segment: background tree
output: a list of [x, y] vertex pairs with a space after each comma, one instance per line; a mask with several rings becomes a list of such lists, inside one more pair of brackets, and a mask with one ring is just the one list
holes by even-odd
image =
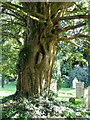
[[[79, 72], [77, 76], [78, 77], [80, 81], [82, 81], [84, 77], [81, 79], [80, 80], [80, 75], [78, 75], [82, 72], [87, 74], [87, 70], [86, 72], [83, 72], [84, 70], [84, 68], [88, 67], [89, 69], [89, 64], [88, 60], [86, 56], [89, 56], [89, 54], [87, 54], [86, 50], [79, 48], [81, 47], [74, 46], [69, 43], [63, 43], [61, 40], [58, 44], [57, 54], [55, 58], [57, 59], [54, 59], [58, 62], [55, 62], [54, 68], [54, 72], [52, 72], [56, 74], [53, 74], [53, 78], [57, 79], [59, 84], [58, 85], [59, 89], [61, 87], [72, 87], [72, 80], [70, 76], [68, 75], [72, 73], [69, 72], [73, 70], [71, 69], [77, 69], [76, 66], [76, 65], [80, 66], [80, 70], [77, 72]], [[63, 31], [62, 36], [70, 36], [71, 34], [74, 35], [81, 33], [88, 34], [88, 26], [84, 25], [86, 26], [82, 26], [78, 28], [78, 27], [75, 29], [74, 30], [72, 26], [72, 29], [66, 32], [64, 32]], [[70, 25], [74, 26], [75, 25], [80, 23], [81, 21], [77, 20], [73, 20], [71, 21], [61, 21], [60, 27], [62, 28], [63, 27]], [[88, 48], [89, 42], [85, 39], [87, 38], [77, 38], [77, 39], [73, 41], [83, 47], [87, 47], [85, 45], [86, 42]], [[80, 10], [81, 15], [83, 13], [84, 15], [86, 10], [87, 11], [88, 9], [88, 5], [82, 4], [82, 3], [77, 7], [79, 8], [75, 8], [75, 11]], [[82, 76], [87, 76], [85, 79], [85, 86], [87, 86], [88, 79], [89, 73], [88, 75], [82, 74]], [[75, 15], [78, 13], [76, 12], [73, 12], [69, 14], [73, 15]], [[58, 69], [59, 68], [60, 73], [61, 71], [61, 75], [58, 75], [58, 72], [56, 72]], [[82, 20], [82, 22], [86, 22], [85, 18], [84, 20]], [[81, 6], [85, 9], [83, 10], [82, 8], [81, 10]], [[73, 75], [74, 74], [74, 78], [75, 76], [75, 74], [73, 72], [72, 77]], [[57, 67], [56, 69], [56, 65], [57, 63]], [[60, 64], [59, 67], [58, 66], [58, 64]], [[87, 7], [85, 7], [86, 5]], [[85, 55], [86, 54], [88, 55]]]
[[[80, 81], [84, 80], [83, 81], [85, 80], [85, 87], [86, 85], [88, 80], [88, 76], [84, 74], [87, 74], [88, 62], [85, 56], [84, 57], [84, 52], [82, 48], [81, 50], [81, 47], [79, 51], [78, 47], [72, 45], [68, 43], [63, 43], [63, 45], [61, 41], [58, 45], [58, 48], [57, 53], [55, 57], [55, 59], [53, 71], [52, 77], [58, 81], [58, 88], [63, 87], [72, 87], [72, 81], [74, 78], [74, 77], [78, 76], [76, 77], [79, 78], [78, 80]], [[76, 74], [75, 72], [77, 69], [77, 65], [80, 68], [77, 75]], [[86, 72], [85, 73], [84, 68], [86, 68]], [[78, 75], [82, 73], [83, 73], [82, 75]], [[74, 68], [75, 70], [74, 72], [73, 70]], [[83, 77], [83, 78], [84, 79], [80, 79], [81, 78]], [[86, 76], [85, 79], [84, 76], [85, 76]], [[72, 76], [72, 79], [71, 78]]]
[[22, 45], [23, 35], [23, 30], [22, 32], [23, 27], [19, 27], [22, 25], [22, 21], [20, 24], [20, 21], [9, 15], [9, 11], [10, 12], [9, 10], [8, 10], [4, 12], [8, 14], [2, 14], [2, 16], [0, 16], [1, 18], [1, 27], [0, 25], [2, 32], [1, 31], [2, 37], [1, 46], [2, 50], [1, 48], [2, 52], [2, 64], [0, 64], [1, 70], [3, 74], [2, 77], [2, 81], [1, 83], [3, 87], [5, 81], [4, 81], [5, 79], [10, 80], [8, 79], [13, 79], [17, 78], [16, 67], [18, 56], [19, 51]]
[[[18, 74], [17, 93], [21, 93], [26, 96], [38, 96], [42, 94], [45, 90], [47, 95], [49, 92], [50, 85], [52, 74], [52, 70], [54, 61], [54, 57], [57, 49], [57, 42], [62, 41], [70, 43], [76, 46], [84, 49], [88, 51], [90, 51], [90, 50], [84, 47], [80, 46], [75, 43], [77, 38], [90, 38], [90, 36], [86, 34], [79, 33], [68, 36], [64, 36], [64, 32], [67, 32], [68, 30], [75, 29], [82, 26], [86, 25], [86, 22], [83, 21], [83, 19], [89, 19], [90, 17], [87, 10], [83, 8], [81, 3], [77, 5], [76, 3], [66, 2], [57, 3], [51, 2], [53, 3], [47, 2], [42, 2], [29, 3], [23, 2], [19, 4], [2, 2], [2, 12], [4, 12], [4, 14], [7, 14], [16, 18], [24, 24], [23, 27], [25, 26], [24, 31], [24, 39], [22, 47], [19, 53], [17, 68], [18, 72]], [[73, 25], [68, 25], [60, 27], [62, 21], [71, 22], [71, 20], [75, 19], [81, 19], [81, 22], [77, 24]], [[76, 8], [80, 7], [85, 13], [81, 12]], [[71, 12], [74, 12], [77, 11], [77, 14], [73, 16], [72, 14], [71, 16]], [[7, 9], [10, 11], [7, 13]], [[13, 31], [10, 33], [14, 33]]]

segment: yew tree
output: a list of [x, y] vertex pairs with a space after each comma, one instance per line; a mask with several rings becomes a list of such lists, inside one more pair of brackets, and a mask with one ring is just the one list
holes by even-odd
[[[17, 25], [19, 22], [19, 26], [22, 26], [24, 31], [23, 34], [24, 34], [24, 38], [23, 45], [21, 43], [18, 38], [18, 42], [21, 44], [22, 48], [20, 50], [18, 57], [17, 69], [18, 75], [17, 89], [16, 93], [20, 93], [28, 97], [31, 96], [39, 96], [45, 93], [48, 95], [51, 81], [53, 64], [54, 63], [54, 59], [57, 49], [57, 45], [59, 41], [62, 41], [67, 42], [76, 46], [84, 49], [89, 52], [90, 51], [89, 49], [76, 44], [74, 41], [78, 38], [85, 38], [86, 41], [89, 41], [90, 37], [88, 34], [85, 34], [81, 32], [77, 34], [72, 34], [68, 36], [64, 36], [64, 32], [85, 26], [87, 26], [87, 20], [90, 19], [90, 16], [87, 9], [85, 8], [81, 8], [82, 3], [64, 2], [23, 2], [19, 3], [7, 2], [2, 2], [2, 14], [8, 14], [9, 16], [13, 16], [12, 19], [16, 18], [17, 20]], [[79, 20], [79, 23], [75, 24], [74, 25], [70, 24], [74, 18], [76, 21]], [[62, 23], [66, 21], [69, 22], [65, 27]], [[73, 15], [72, 14], [73, 12], [77, 14]], [[19, 32], [16, 36], [14, 37], [18, 36]]]

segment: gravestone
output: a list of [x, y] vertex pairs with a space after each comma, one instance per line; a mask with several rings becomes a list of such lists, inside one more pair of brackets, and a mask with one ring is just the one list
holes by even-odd
[[75, 77], [73, 80], [72, 85], [73, 88], [76, 88], [76, 84], [78, 81], [79, 80]]
[[87, 89], [84, 90], [84, 96], [85, 106], [90, 109], [90, 86], [88, 86]]
[[57, 80], [53, 79], [51, 81], [50, 90], [51, 90], [56, 93], [57, 93]]
[[76, 98], [83, 98], [84, 94], [84, 82], [77, 82], [76, 85]]

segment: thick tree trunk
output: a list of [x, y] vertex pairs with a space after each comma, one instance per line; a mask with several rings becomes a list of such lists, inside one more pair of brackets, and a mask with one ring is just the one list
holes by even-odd
[[[23, 53], [21, 52], [19, 61], [19, 65], [18, 80], [18, 85], [17, 90], [27, 96], [41, 95], [45, 90], [47, 95], [50, 87], [50, 86], [52, 71], [53, 63], [55, 52], [55, 46], [52, 42], [52, 44], [48, 46], [48, 50], [46, 52], [43, 47], [44, 45], [45, 44], [36, 43], [35, 45], [34, 39], [32, 43], [32, 44], [27, 47], [29, 48], [23, 48], [25, 49], [25, 53]], [[28, 56], [25, 56], [26, 52], [28, 52], [27, 55]]]
[[[18, 74], [18, 86], [17, 90], [22, 93], [26, 95], [27, 96], [41, 95], [43, 91], [47, 90], [46, 91], [47, 93], [45, 94], [49, 94], [48, 93], [50, 86], [52, 71], [53, 63], [56, 49], [55, 42], [51, 41], [53, 42], [48, 43], [46, 42], [47, 40], [43, 38], [41, 38], [35, 37], [31, 43], [24, 46], [24, 47], [21, 51], [19, 55]], [[38, 34], [37, 35], [38, 37]], [[50, 41], [50, 38], [49, 39]]]
[[[52, 70], [55, 53], [57, 44], [57, 36], [52, 34], [51, 31], [53, 27], [52, 24], [53, 23], [49, 21], [49, 26], [48, 24], [40, 23], [29, 18], [27, 18], [26, 37], [24, 43], [24, 45], [21, 51], [20, 50], [18, 65], [18, 79], [17, 88], [17, 92], [21, 93], [26, 96], [28, 97], [31, 96], [39, 96], [43, 94], [43, 90], [45, 94], [48, 94], [50, 86], [51, 78], [52, 74]], [[42, 6], [40, 9], [38, 8], [39, 12], [42, 7], [43, 10]], [[35, 3], [34, 4], [35, 6]]]

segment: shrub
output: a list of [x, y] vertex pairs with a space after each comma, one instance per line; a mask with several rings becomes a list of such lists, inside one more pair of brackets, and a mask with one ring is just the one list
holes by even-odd
[[85, 87], [89, 86], [88, 85], [87, 81], [88, 83], [88, 68], [84, 66], [84, 67], [77, 66], [75, 67], [68, 72], [69, 76], [70, 83], [72, 83], [72, 80], [76, 77], [79, 81], [84, 82]]

